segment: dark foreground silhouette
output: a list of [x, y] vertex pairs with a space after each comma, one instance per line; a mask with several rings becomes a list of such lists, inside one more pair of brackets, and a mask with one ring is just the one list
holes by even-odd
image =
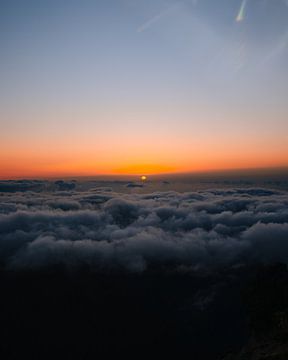
[[[287, 359], [286, 333], [287, 335], [288, 274], [285, 266], [279, 265], [271, 267], [224, 271], [211, 274], [172, 272], [167, 269], [149, 270], [143, 274], [111, 273], [102, 274], [84, 270], [66, 271], [60, 268], [37, 271], [13, 272], [1, 271], [0, 277], [1, 295], [0, 302], [1, 328], [0, 353], [1, 359], [18, 359], [26, 357], [30, 359], [88, 359], [105, 358], [110, 355], [123, 356], [136, 358], [146, 354], [150, 356], [156, 355], [164, 357], [170, 355], [185, 357], [195, 360], [215, 359]], [[278, 357], [273, 357], [277, 347]], [[259, 346], [263, 354], [259, 355]]]

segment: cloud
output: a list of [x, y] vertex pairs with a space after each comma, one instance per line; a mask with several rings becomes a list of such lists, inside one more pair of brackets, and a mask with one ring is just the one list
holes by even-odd
[[131, 182], [127, 184], [126, 187], [129, 188], [141, 188], [145, 185], [142, 184], [139, 184]]
[[70, 182], [66, 182], [62, 180], [58, 180], [54, 183], [58, 188], [60, 190], [73, 190], [76, 186], [75, 181]]
[[147, 194], [120, 194], [106, 188], [94, 190], [60, 192], [53, 191], [10, 193], [3, 192], [0, 196], [0, 262], [9, 268], [37, 268], [60, 264], [68, 268], [86, 265], [91, 268], [104, 270], [121, 269], [140, 272], [152, 266], [169, 266], [173, 268], [188, 267], [192, 269], [211, 269], [249, 264], [254, 262], [265, 263], [277, 261], [285, 261], [288, 257], [288, 193], [258, 188], [236, 189], [218, 189], [184, 193], [172, 191]]
[[3, 192], [15, 192], [34, 191], [38, 191], [42, 190], [45, 184], [45, 182], [44, 181], [36, 180], [13, 180], [9, 181], [0, 181], [0, 193]]

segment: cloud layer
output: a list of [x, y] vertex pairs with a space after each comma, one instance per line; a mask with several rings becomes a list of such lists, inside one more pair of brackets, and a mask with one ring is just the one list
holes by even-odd
[[288, 261], [288, 194], [284, 192], [255, 188], [202, 191], [185, 193], [172, 192], [157, 192], [149, 194], [120, 194], [107, 189], [93, 189], [82, 191], [60, 186], [59, 190], [47, 192], [44, 187], [41, 192], [0, 192], [0, 260], [5, 267], [16, 269], [62, 265], [68, 268], [87, 266], [93, 269], [108, 270], [118, 269], [140, 272], [150, 267], [168, 265], [178, 269], [214, 269], [220, 267], [241, 266], [257, 262]]

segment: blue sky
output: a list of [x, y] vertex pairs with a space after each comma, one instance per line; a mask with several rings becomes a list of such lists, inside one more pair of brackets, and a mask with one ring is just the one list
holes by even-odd
[[[140, 0], [24, 1], [0, 1], [0, 79], [2, 140], [6, 139], [5, 147], [13, 146], [20, 141], [24, 145], [37, 147], [37, 141], [45, 136], [45, 141], [56, 134], [61, 142], [67, 134], [81, 133], [84, 143], [91, 132], [105, 138], [122, 131], [130, 138], [136, 138], [140, 132], [167, 137], [171, 146], [182, 137], [188, 144], [196, 137], [211, 139], [214, 132], [221, 143], [222, 137], [228, 141], [239, 135], [243, 143], [248, 127], [255, 137], [271, 137], [271, 143], [287, 141], [287, 82], [288, 4], [283, 0], [184, 0], [180, 1], [164, 0]], [[242, 22], [235, 21], [242, 5], [244, 10]]]

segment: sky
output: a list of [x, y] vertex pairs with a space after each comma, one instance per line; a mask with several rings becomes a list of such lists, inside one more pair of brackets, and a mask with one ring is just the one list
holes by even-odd
[[287, 104], [288, 82], [288, 1], [283, 0], [94, 0], [0, 0], [0, 178], [97, 175], [104, 174], [146, 174], [244, 168], [283, 167], [288, 166], [288, 109]]

